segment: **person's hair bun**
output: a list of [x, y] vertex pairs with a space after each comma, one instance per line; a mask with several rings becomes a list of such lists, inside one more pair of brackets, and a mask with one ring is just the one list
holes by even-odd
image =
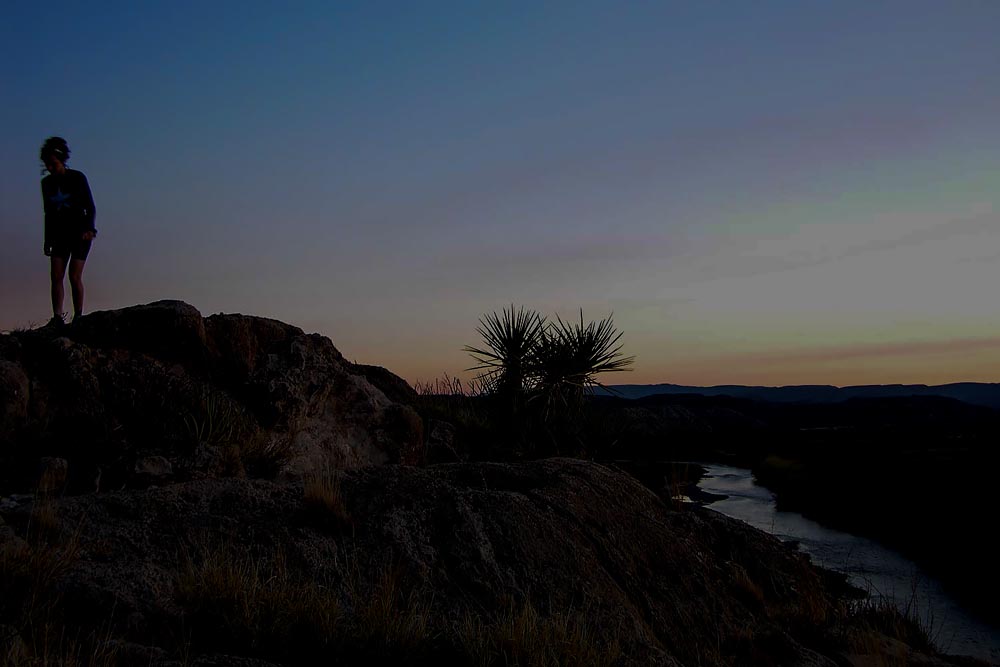
[[43, 161], [49, 156], [54, 156], [64, 163], [69, 159], [70, 151], [66, 140], [61, 137], [54, 136], [46, 139], [41, 149], [40, 156]]

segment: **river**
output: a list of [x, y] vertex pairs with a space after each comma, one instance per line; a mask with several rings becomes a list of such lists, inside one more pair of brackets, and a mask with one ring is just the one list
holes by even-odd
[[796, 540], [802, 552], [809, 554], [816, 564], [847, 575], [856, 586], [892, 601], [905, 613], [913, 613], [929, 631], [935, 645], [944, 653], [973, 656], [1000, 666], [1000, 630], [985, 624], [969, 614], [946, 593], [939, 582], [923, 573], [913, 562], [869, 539], [827, 528], [795, 512], [777, 511], [774, 495], [766, 488], [755, 483], [749, 469], [714, 464], [700, 464], [709, 471], [697, 486], [705, 492], [727, 496], [705, 506], [728, 516], [742, 520], [785, 541]]

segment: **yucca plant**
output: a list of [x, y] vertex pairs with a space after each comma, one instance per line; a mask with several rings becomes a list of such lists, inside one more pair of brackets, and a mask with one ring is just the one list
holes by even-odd
[[622, 355], [621, 332], [616, 330], [611, 315], [597, 322], [585, 323], [581, 309], [579, 323], [571, 323], [558, 317], [543, 330], [532, 359], [539, 393], [544, 397], [547, 413], [553, 409], [571, 409], [579, 408], [585, 393], [597, 387], [605, 387], [596, 379], [601, 373], [629, 371], [635, 357]]
[[484, 347], [465, 346], [465, 350], [479, 363], [468, 370], [480, 371], [476, 378], [488, 392], [506, 398], [515, 399], [534, 387], [534, 355], [545, 326], [545, 320], [535, 311], [522, 307], [515, 311], [513, 303], [509, 309], [503, 309], [500, 314], [494, 313], [482, 316], [477, 330], [484, 342]]
[[576, 441], [586, 428], [581, 419], [584, 394], [596, 387], [604, 387], [596, 378], [603, 373], [629, 370], [635, 357], [622, 355], [621, 333], [615, 327], [611, 316], [597, 322], [585, 323], [582, 310], [578, 324], [556, 318], [555, 322], [549, 322], [532, 310], [512, 307], [482, 317], [477, 330], [485, 342], [482, 347], [464, 347], [479, 364], [468, 370], [481, 371], [476, 379], [496, 401], [498, 424], [517, 440], [536, 448], [541, 444], [537, 437], [542, 434], [559, 450], [561, 441]]

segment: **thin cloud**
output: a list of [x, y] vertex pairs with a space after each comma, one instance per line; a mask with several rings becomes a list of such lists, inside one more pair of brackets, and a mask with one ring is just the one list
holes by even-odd
[[915, 341], [892, 343], [858, 344], [817, 348], [804, 350], [768, 353], [763, 355], [753, 355], [756, 360], [776, 363], [801, 364], [876, 358], [903, 357], [918, 357], [943, 354], [967, 354], [989, 350], [1000, 349], [1000, 337], [985, 337], [981, 338], [966, 338], [932, 341]]
[[[749, 254], [741, 253], [723, 254], [698, 260], [696, 265], [686, 270], [679, 284], [685, 286], [707, 281], [722, 279], [742, 279], [824, 265], [864, 255], [946, 241], [956, 238], [980, 235], [995, 232], [1000, 222], [993, 213], [992, 205], [987, 205], [971, 214], [939, 223], [929, 227], [910, 231], [890, 238], [872, 240], [854, 244], [838, 249], [826, 250], [819, 244], [812, 246], [805, 244], [773, 254]], [[790, 241], [781, 238], [778, 243]]]

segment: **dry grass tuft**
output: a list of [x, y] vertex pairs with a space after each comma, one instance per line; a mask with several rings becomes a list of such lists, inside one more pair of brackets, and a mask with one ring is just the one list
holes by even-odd
[[4, 637], [0, 637], [0, 667], [47, 667], [55, 664], [61, 667], [115, 667], [122, 664], [119, 654], [118, 646], [107, 637], [96, 639], [84, 639], [66, 636], [66, 629], [61, 623], [47, 622], [39, 627], [33, 628], [35, 636], [32, 642], [25, 642], [19, 638], [10, 638], [5, 647]]
[[458, 625], [458, 644], [473, 665], [517, 665], [527, 667], [552, 667], [572, 665], [607, 666], [618, 664], [623, 657], [620, 634], [595, 627], [583, 613], [556, 613], [544, 616], [528, 601], [520, 604], [510, 601], [495, 615], [486, 619], [471, 613], [462, 618]]
[[374, 577], [371, 582], [361, 571], [355, 559], [345, 570], [347, 575], [345, 580], [347, 597], [353, 610], [351, 636], [343, 638], [347, 645], [356, 645], [362, 653], [380, 655], [412, 655], [427, 651], [434, 642], [436, 632], [431, 623], [431, 606], [415, 589], [404, 586], [402, 569], [398, 565], [384, 564], [374, 567]]
[[292, 575], [283, 556], [256, 557], [225, 548], [204, 550], [198, 557], [186, 559], [177, 581], [177, 598], [201, 633], [203, 642], [246, 651], [271, 653], [280, 652], [282, 646], [297, 639], [321, 643], [336, 634], [342, 613], [336, 596], [323, 587], [298, 579]]
[[43, 459], [43, 469], [38, 482], [37, 495], [45, 497], [49, 497], [57, 495], [65, 488], [68, 474], [67, 465], [65, 460], [48, 458], [48, 457]]
[[835, 614], [831, 614], [831, 602], [824, 596], [822, 592], [814, 587], [805, 587], [798, 602], [796, 610], [798, 616], [806, 621], [808, 625], [815, 627], [821, 626], [827, 623], [831, 618]]
[[303, 490], [303, 502], [307, 509], [315, 516], [330, 524], [335, 528], [342, 529], [352, 525], [352, 520], [341, 491], [341, 473], [329, 465], [325, 465], [305, 478]]
[[220, 392], [206, 388], [202, 392], [199, 404], [195, 410], [183, 416], [183, 422], [194, 445], [202, 444], [212, 446], [217, 446], [230, 443], [241, 434], [242, 420], [242, 410], [236, 403]]
[[417, 394], [424, 397], [447, 396], [478, 397], [486, 394], [486, 388], [483, 383], [474, 379], [465, 383], [459, 378], [445, 374], [442, 378], [437, 378], [432, 381], [426, 382], [418, 381], [413, 385]]
[[479, 433], [491, 427], [489, 416], [482, 401], [487, 393], [485, 385], [481, 381], [473, 380], [465, 383], [459, 378], [453, 378], [446, 375], [431, 382], [418, 382], [413, 385], [419, 397], [418, 410], [422, 417], [442, 420], [452, 424], [461, 430], [468, 430], [475, 433]]
[[30, 515], [27, 532], [28, 538], [32, 543], [55, 543], [60, 536], [60, 524], [58, 514], [58, 502], [39, 494], [35, 496]]
[[272, 479], [279, 473], [281, 469], [292, 457], [294, 435], [290, 434], [279, 436], [258, 431], [244, 439], [239, 447], [239, 455], [243, 466], [247, 475], [254, 478]]
[[728, 563], [730, 580], [740, 598], [747, 602], [751, 602], [756, 606], [763, 608], [766, 601], [764, 592], [760, 586], [754, 581], [744, 567], [734, 562]]
[[0, 546], [0, 666], [19, 667], [48, 665], [101, 667], [116, 664], [116, 652], [107, 635], [77, 630], [74, 634], [69, 632], [62, 617], [63, 609], [59, 583], [77, 560], [79, 552], [79, 530], [65, 540], [60, 540], [56, 502], [37, 496], [28, 527], [28, 540], [10, 539]]
[[372, 566], [367, 569], [352, 561], [333, 569], [328, 580], [320, 581], [294, 575], [282, 554], [252, 556], [225, 548], [215, 548], [186, 559], [177, 580], [177, 600], [188, 615], [189, 626], [196, 628], [191, 642], [201, 650], [220, 650], [299, 663], [321, 655], [336, 655], [344, 660], [393, 657], [405, 661], [419, 653], [426, 653], [434, 640], [429, 607], [421, 602], [414, 591], [405, 591], [398, 568]]
[[847, 617], [851, 630], [848, 634], [848, 641], [856, 651], [874, 646], [882, 647], [884, 637], [903, 643], [917, 650], [931, 652], [935, 650], [929, 629], [914, 614], [901, 612], [891, 600], [877, 597], [869, 597], [865, 599], [851, 602], [848, 607]]
[[4, 591], [0, 599], [0, 619], [7, 623], [12, 623], [20, 627], [27, 627], [48, 616], [58, 603], [56, 584], [75, 562], [79, 549], [75, 542], [64, 545], [31, 544], [22, 540], [13, 540], [0, 546], [0, 590]]

